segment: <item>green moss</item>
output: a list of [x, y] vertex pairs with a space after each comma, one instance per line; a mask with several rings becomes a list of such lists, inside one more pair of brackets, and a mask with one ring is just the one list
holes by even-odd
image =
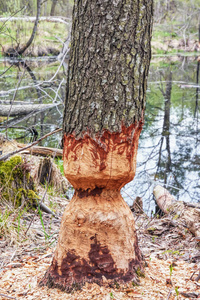
[[134, 281], [133, 280], [132, 285], [133, 287], [138, 286], [138, 283]]
[[21, 156], [14, 156], [9, 160], [4, 162], [4, 161], [0, 162], [0, 184], [1, 188], [0, 201], [8, 201], [13, 203], [14, 207], [18, 207], [22, 204], [33, 204], [38, 197], [35, 190], [33, 182], [30, 176], [28, 164], [23, 160]]
[[148, 229], [147, 227], [147, 231], [155, 231], [157, 229], [153, 227], [149, 227]]
[[145, 274], [143, 273], [139, 267], [138, 267], [136, 271], [136, 273], [138, 276], [139, 277], [145, 278]]

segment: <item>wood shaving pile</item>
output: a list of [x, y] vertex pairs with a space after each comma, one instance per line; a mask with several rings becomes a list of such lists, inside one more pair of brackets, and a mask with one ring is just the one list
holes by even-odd
[[[155, 257], [150, 257], [146, 258], [148, 265], [145, 269], [145, 278], [141, 278], [140, 285], [134, 287], [130, 284], [126, 286], [121, 286], [117, 289], [101, 287], [96, 284], [86, 284], [81, 291], [77, 291], [72, 294], [68, 294], [58, 289], [50, 289], [46, 287], [39, 287], [38, 284], [51, 262], [52, 257], [52, 249], [48, 249], [45, 253], [34, 255], [35, 256], [25, 255], [21, 259], [14, 260], [3, 269], [0, 274], [0, 299], [8, 299], [5, 295], [11, 297], [10, 299], [27, 299], [31, 300], [36, 299], [40, 300], [49, 299], [60, 299], [58, 300], [67, 299], [103, 299], [107, 300], [112, 299], [152, 299], [187, 299], [200, 298], [200, 283], [196, 282], [194, 279], [198, 273], [198, 265], [195, 263], [188, 264], [182, 260], [177, 260], [174, 265], [171, 277], [170, 276], [170, 266], [173, 262], [172, 259], [164, 260], [160, 260]], [[192, 298], [181, 296], [181, 292], [192, 296]], [[172, 285], [169, 283], [171, 279]]]
[[[25, 240], [14, 242], [12, 236], [0, 236], [0, 299], [16, 299], [43, 300], [47, 299], [58, 300], [67, 299], [74, 300], [79, 299], [83, 300], [90, 299], [107, 300], [114, 299], [163, 300], [200, 299], [200, 280], [196, 281], [200, 271], [200, 242], [189, 231], [181, 221], [175, 220], [169, 216], [165, 216], [160, 219], [153, 219], [149, 218], [145, 215], [135, 216], [139, 244], [146, 262], [145, 273], [145, 278], [140, 278], [140, 286], [133, 286], [131, 283], [127, 285], [122, 285], [118, 288], [110, 288], [86, 283], [82, 290], [69, 294], [58, 289], [50, 289], [46, 287], [39, 287], [39, 283], [51, 263], [58, 236], [62, 214], [68, 202], [65, 197], [65, 200], [55, 196], [46, 195], [45, 199], [46, 205], [56, 200], [56, 218], [50, 215], [43, 213], [43, 224], [49, 237], [48, 239], [44, 232], [40, 217], [29, 211], [21, 217], [20, 223], [21, 229], [29, 225], [34, 215], [34, 220], [31, 225]], [[10, 228], [17, 227], [17, 221], [15, 213], [9, 216], [8, 220]], [[5, 208], [0, 207], [2, 214]], [[23, 235], [23, 231], [21, 231], [20, 239]], [[172, 266], [170, 275], [170, 265]]]

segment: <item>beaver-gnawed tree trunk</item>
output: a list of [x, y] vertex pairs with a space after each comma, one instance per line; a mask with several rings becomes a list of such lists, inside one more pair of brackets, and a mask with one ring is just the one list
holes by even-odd
[[58, 287], [67, 291], [80, 287], [86, 282], [117, 284], [136, 280], [143, 267], [142, 258], [138, 245], [133, 216], [129, 208], [120, 195], [120, 189], [134, 177], [139, 136], [142, 128], [145, 105], [145, 97], [150, 59], [150, 43], [152, 27], [152, 0], [115, 0], [111, 1], [85, 0], [75, 2], [73, 17], [71, 54], [68, 71], [67, 90], [64, 117], [64, 150], [63, 154], [65, 175], [75, 189], [75, 193], [63, 216], [57, 248], [53, 261], [42, 282], [50, 287]]

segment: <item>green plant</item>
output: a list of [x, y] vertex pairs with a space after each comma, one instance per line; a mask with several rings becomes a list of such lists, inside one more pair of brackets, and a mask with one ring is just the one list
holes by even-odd
[[112, 292], [110, 294], [110, 298], [113, 299], [114, 299], [114, 296]]
[[143, 273], [139, 267], [138, 267], [136, 271], [136, 273], [138, 276], [139, 277], [145, 278], [145, 274]]
[[152, 236], [152, 242], [155, 243], [155, 236]]
[[50, 238], [50, 237], [47, 233], [45, 229], [44, 222], [43, 223], [42, 213], [38, 202], [38, 210], [40, 219], [44, 234], [45, 234], [45, 240]]
[[57, 159], [55, 159], [55, 161], [59, 168], [62, 175], [64, 176], [64, 173], [63, 160], [59, 158]]
[[178, 287], [175, 287], [175, 291], [177, 296], [177, 300], [179, 295]]
[[171, 263], [169, 267], [170, 271], [170, 279], [172, 275], [172, 273], [174, 268], [172, 264]]

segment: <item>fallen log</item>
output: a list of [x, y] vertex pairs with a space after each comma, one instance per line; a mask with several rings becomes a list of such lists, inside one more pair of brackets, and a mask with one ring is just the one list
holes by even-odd
[[199, 237], [200, 237], [200, 205], [191, 205], [182, 201], [177, 201], [166, 189], [161, 186], [157, 185], [154, 189], [153, 193], [155, 197], [156, 202], [161, 210], [162, 211], [166, 214], [170, 214], [171, 215], [177, 220], [179, 220], [183, 221], [185, 225], [194, 236]]
[[63, 128], [57, 129], [41, 137], [36, 141], [35, 141], [31, 144], [27, 145], [24, 147], [19, 149], [17, 146], [15, 150], [11, 152], [7, 151], [9, 152], [6, 151], [6, 154], [5, 154], [1, 156], [0, 157], [0, 161], [4, 161], [8, 159], [10, 157], [26, 150], [29, 149], [37, 144], [44, 139], [51, 135], [59, 132], [63, 130], [61, 129]]
[[[56, 23], [62, 23], [67, 24], [67, 25], [71, 23], [71, 19], [70, 18], [58, 17], [53, 17], [49, 16], [47, 17], [40, 17], [40, 21], [44, 21]], [[0, 18], [0, 22], [17, 21], [18, 21], [35, 22], [36, 18], [37, 17], [29, 17], [26, 16], [22, 17], [4, 17]]]
[[36, 104], [18, 105], [14, 105], [14, 103], [12, 107], [9, 105], [0, 105], [0, 116], [8, 116], [12, 117], [16, 116], [25, 115], [30, 113], [39, 111], [44, 109], [48, 109], [54, 107], [59, 104]]
[[[44, 156], [47, 157], [45, 156], [57, 157], [62, 158], [63, 154], [63, 150], [55, 148], [46, 147], [38, 146], [34, 146], [21, 152], [23, 154], [28, 154]], [[17, 147], [19, 148], [23, 148], [27, 146], [26, 144], [18, 143], [17, 142]]]

